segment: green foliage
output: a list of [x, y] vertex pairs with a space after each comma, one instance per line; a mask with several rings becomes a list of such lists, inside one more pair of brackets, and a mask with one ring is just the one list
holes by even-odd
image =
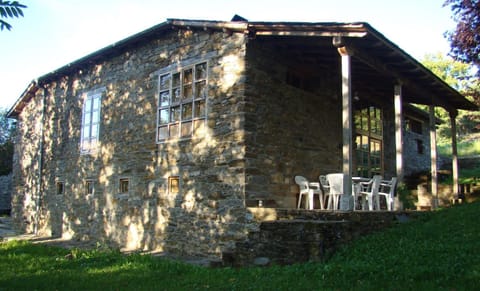
[[0, 175], [5, 175], [9, 174], [12, 170], [13, 158], [14, 147], [13, 140], [13, 136], [15, 132], [16, 127], [14, 122], [6, 117], [7, 113], [7, 109], [0, 109]]
[[[470, 139], [468, 140], [463, 140], [458, 142], [457, 145], [457, 152], [459, 156], [467, 156], [480, 155], [480, 139]], [[452, 154], [452, 150], [451, 143], [452, 142], [449, 141], [445, 142], [439, 142], [437, 146], [438, 153], [443, 156], [451, 156]]]
[[140, 254], [123, 255], [117, 250], [96, 249], [87, 251], [78, 249], [69, 250], [16, 241], [0, 244], [0, 289], [5, 290], [477, 290], [480, 277], [480, 254], [478, 248], [479, 234], [477, 220], [480, 209], [480, 203], [472, 203], [435, 212], [420, 214], [420, 218], [399, 225], [386, 231], [361, 238], [344, 247], [325, 263], [310, 263], [287, 266], [256, 267], [235, 269], [231, 268], [210, 269]]
[[[23, 17], [24, 15], [22, 10], [23, 8], [27, 8], [27, 6], [22, 4], [17, 1], [6, 1], [0, 0], [0, 17], [3, 18], [16, 18]], [[4, 30], [6, 28], [7, 30], [11, 30], [12, 26], [4, 20], [0, 19], [0, 30]]]
[[479, 57], [480, 51], [480, 37], [479, 33], [480, 29], [480, 5], [478, 0], [473, 1], [471, 0], [446, 0], [444, 6], [450, 6], [453, 13], [454, 19], [457, 23], [455, 31], [451, 31], [446, 34], [451, 44], [451, 53], [458, 61], [473, 63], [478, 66], [480, 65], [480, 61]]
[[[441, 79], [464, 95], [471, 101], [479, 105], [480, 87], [480, 83], [478, 78], [475, 74], [475, 70], [472, 65], [456, 61], [450, 57], [446, 57], [439, 53], [435, 54], [429, 54], [424, 57], [422, 64], [433, 72]], [[456, 119], [458, 136], [461, 137], [480, 131], [480, 111], [466, 111], [460, 110]], [[439, 141], [446, 143], [451, 141], [450, 117], [447, 111], [440, 107], [435, 107], [435, 114], [442, 122], [438, 127], [437, 133]], [[418, 106], [421, 108], [428, 111], [427, 106]]]
[[396, 189], [398, 196], [399, 194], [399, 199], [402, 203], [403, 204], [403, 208], [408, 210], [415, 209], [416, 209], [416, 207], [415, 203], [417, 199], [417, 197], [413, 195], [411, 190], [407, 188], [406, 184], [404, 183], [399, 183]]
[[12, 170], [13, 160], [13, 156], [14, 146], [12, 141], [9, 141], [3, 144], [0, 144], [0, 176], [4, 175], [8, 175]]

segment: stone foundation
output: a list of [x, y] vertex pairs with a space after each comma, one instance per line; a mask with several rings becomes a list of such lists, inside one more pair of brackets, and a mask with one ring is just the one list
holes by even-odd
[[336, 212], [314, 211], [291, 209], [248, 208], [259, 224], [258, 230], [250, 232], [246, 240], [236, 243], [235, 253], [223, 253], [223, 261], [224, 265], [240, 266], [251, 265], [290, 264], [311, 261], [323, 261], [329, 258], [339, 247], [364, 235], [390, 227], [400, 222], [406, 221], [419, 215], [417, 212], [388, 212], [384, 211], [376, 212]]

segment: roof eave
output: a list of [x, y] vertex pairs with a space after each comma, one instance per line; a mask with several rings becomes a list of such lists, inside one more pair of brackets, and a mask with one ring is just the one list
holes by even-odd
[[35, 94], [36, 92], [39, 88], [37, 85], [37, 81], [33, 80], [21, 95], [8, 112], [7, 115], [8, 118], [17, 118], [18, 116], [25, 106]]
[[[393, 51], [398, 54], [399, 54], [401, 58], [405, 60], [425, 75], [431, 78], [435, 85], [439, 87], [442, 91], [445, 90], [450, 96], [456, 100], [449, 100], [454, 101], [455, 105], [455, 109], [472, 110], [479, 110], [478, 106], [471, 102], [456, 90], [449, 85], [426, 67], [395, 44], [389, 40], [382, 34], [375, 29], [367, 23], [364, 24], [368, 32], [368, 34], [374, 37], [388, 47]], [[431, 97], [437, 97], [436, 95]]]

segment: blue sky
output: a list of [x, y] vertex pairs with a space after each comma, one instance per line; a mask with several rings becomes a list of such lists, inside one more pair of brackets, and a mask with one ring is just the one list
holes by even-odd
[[0, 31], [0, 108], [10, 108], [32, 80], [99, 49], [171, 18], [218, 20], [230, 20], [235, 13], [251, 21], [358, 22], [367, 22], [377, 30], [419, 61], [428, 53], [448, 53], [449, 45], [443, 35], [445, 31], [454, 29], [455, 25], [449, 7], [442, 7], [443, 0], [287, 0], [134, 0], [17, 0], [29, 7], [24, 10], [25, 17], [20, 19], [9, 19], [14, 28], [10, 31]]

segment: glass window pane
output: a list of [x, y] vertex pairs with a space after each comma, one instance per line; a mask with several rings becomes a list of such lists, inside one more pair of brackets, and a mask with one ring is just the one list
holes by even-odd
[[184, 76], [183, 80], [184, 84], [189, 83], [191, 83], [193, 80], [193, 70], [191, 67], [190, 69], [184, 70]]
[[203, 81], [195, 83], [195, 98], [205, 98], [207, 94], [206, 93], [206, 81]]
[[205, 63], [200, 63], [202, 64], [197, 64], [195, 67], [195, 78], [196, 80], [205, 79], [207, 76], [207, 64]]
[[170, 87], [170, 81], [171, 77], [170, 74], [168, 74], [160, 77], [160, 90], [168, 90]]
[[100, 119], [100, 113], [99, 111], [95, 111], [93, 112], [92, 113], [92, 123], [99, 123]]
[[175, 103], [179, 103], [181, 98], [181, 92], [180, 88], [177, 88], [173, 90], [173, 98], [172, 102]]
[[178, 137], [179, 133], [179, 124], [172, 124], [170, 127], [170, 137], [174, 138]]
[[182, 120], [188, 120], [192, 119], [192, 103], [187, 103], [182, 106]]
[[190, 121], [191, 122], [186, 122], [182, 123], [182, 127], [181, 134], [182, 137], [186, 137], [191, 136], [192, 130], [192, 122]]
[[194, 103], [195, 109], [195, 118], [200, 118], [205, 117], [205, 101], [197, 101]]
[[184, 86], [183, 98], [184, 100], [187, 99], [191, 99], [193, 96], [192, 85], [188, 85]]
[[171, 118], [170, 120], [171, 122], [180, 121], [181, 117], [180, 106], [176, 106], [171, 108]]
[[168, 106], [170, 101], [170, 95], [169, 91], [162, 91], [164, 92], [160, 92], [160, 97], [159, 106], [163, 107], [164, 106]]
[[84, 107], [85, 112], [89, 112], [91, 111], [92, 101], [90, 98], [87, 98], [85, 102], [85, 109]]
[[93, 99], [93, 110], [99, 110], [100, 106], [100, 98], [98, 95], [97, 97]]
[[158, 140], [163, 140], [168, 138], [168, 126], [163, 126], [158, 128]]
[[169, 109], [163, 109], [159, 111], [159, 124], [168, 124], [169, 120]]
[[83, 129], [83, 134], [82, 136], [84, 140], [89, 139], [91, 135], [90, 134], [90, 126], [84, 126]]
[[174, 75], [173, 73], [172, 80], [172, 87], [179, 87], [180, 85], [180, 73], [175, 73]]
[[91, 119], [91, 113], [89, 112], [85, 114], [84, 117], [84, 126], [87, 125], [88, 125], [92, 122]]
[[91, 137], [98, 137], [98, 132], [99, 126], [97, 123], [96, 125], [92, 125], [91, 130]]

